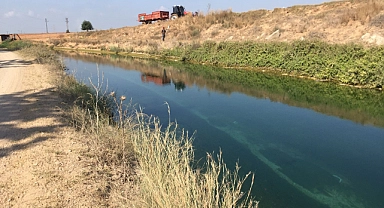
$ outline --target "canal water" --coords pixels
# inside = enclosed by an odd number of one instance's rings
[[[223,151],[225,161],[233,170],[235,162],[239,162],[243,174],[249,171],[255,172],[255,182],[252,195],[260,202],[260,207],[384,207],[384,93],[373,90],[365,90],[321,82],[246,70],[212,68],[204,66],[194,66],[177,63],[172,64],[118,57],[110,57],[74,54],[62,54],[63,59],[71,74],[79,80],[88,84],[91,79],[95,84],[98,77],[104,77],[104,85],[108,85],[108,90],[115,91],[119,95],[125,95],[144,109],[145,113],[157,116],[167,125],[168,121],[167,102],[171,109],[171,119],[176,121],[191,133],[194,132],[196,155],[201,158],[208,152]]]

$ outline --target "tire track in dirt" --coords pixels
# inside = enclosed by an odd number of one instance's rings
[[[95,187],[89,179],[84,176],[90,171],[89,158],[82,157],[87,151],[87,147],[78,139],[82,137],[71,128],[66,126],[62,116],[62,103],[56,92],[56,88],[51,82],[57,75],[46,66],[35,64],[31,61],[22,58],[14,52],[0,51],[0,207],[91,207],[97,204],[91,194],[95,192]]]

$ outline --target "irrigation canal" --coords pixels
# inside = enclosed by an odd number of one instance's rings
[[[327,83],[257,72],[229,69],[210,68],[203,66],[187,66],[180,64],[170,64],[119,57],[109,57],[73,54],[62,54],[63,59],[70,72],[79,80],[89,84],[89,79],[97,83],[98,73],[103,75],[105,84],[119,95],[125,95],[143,108],[145,113],[158,116],[166,125],[168,121],[167,102],[171,110],[171,119],[176,121],[192,135],[193,131],[197,158],[205,157],[205,152],[217,152],[222,149],[225,162],[233,169],[235,162],[239,162],[243,174],[250,171],[255,173],[254,195],[262,207],[384,207],[384,94],[380,91],[359,89]]]

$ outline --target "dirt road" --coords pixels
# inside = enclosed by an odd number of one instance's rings
[[[55,87],[51,82],[56,75],[46,67],[24,59],[14,52],[0,51],[0,207],[92,207],[93,201],[91,194],[94,188],[91,182],[87,180],[85,176],[89,168],[81,155],[88,150],[86,146],[80,142],[78,134],[71,128],[67,127],[62,117],[62,102],[55,91]]]

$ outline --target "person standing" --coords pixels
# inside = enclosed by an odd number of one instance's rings
[[[165,40],[165,36],[166,32],[165,27],[163,27],[162,32],[162,40],[164,41]]]

